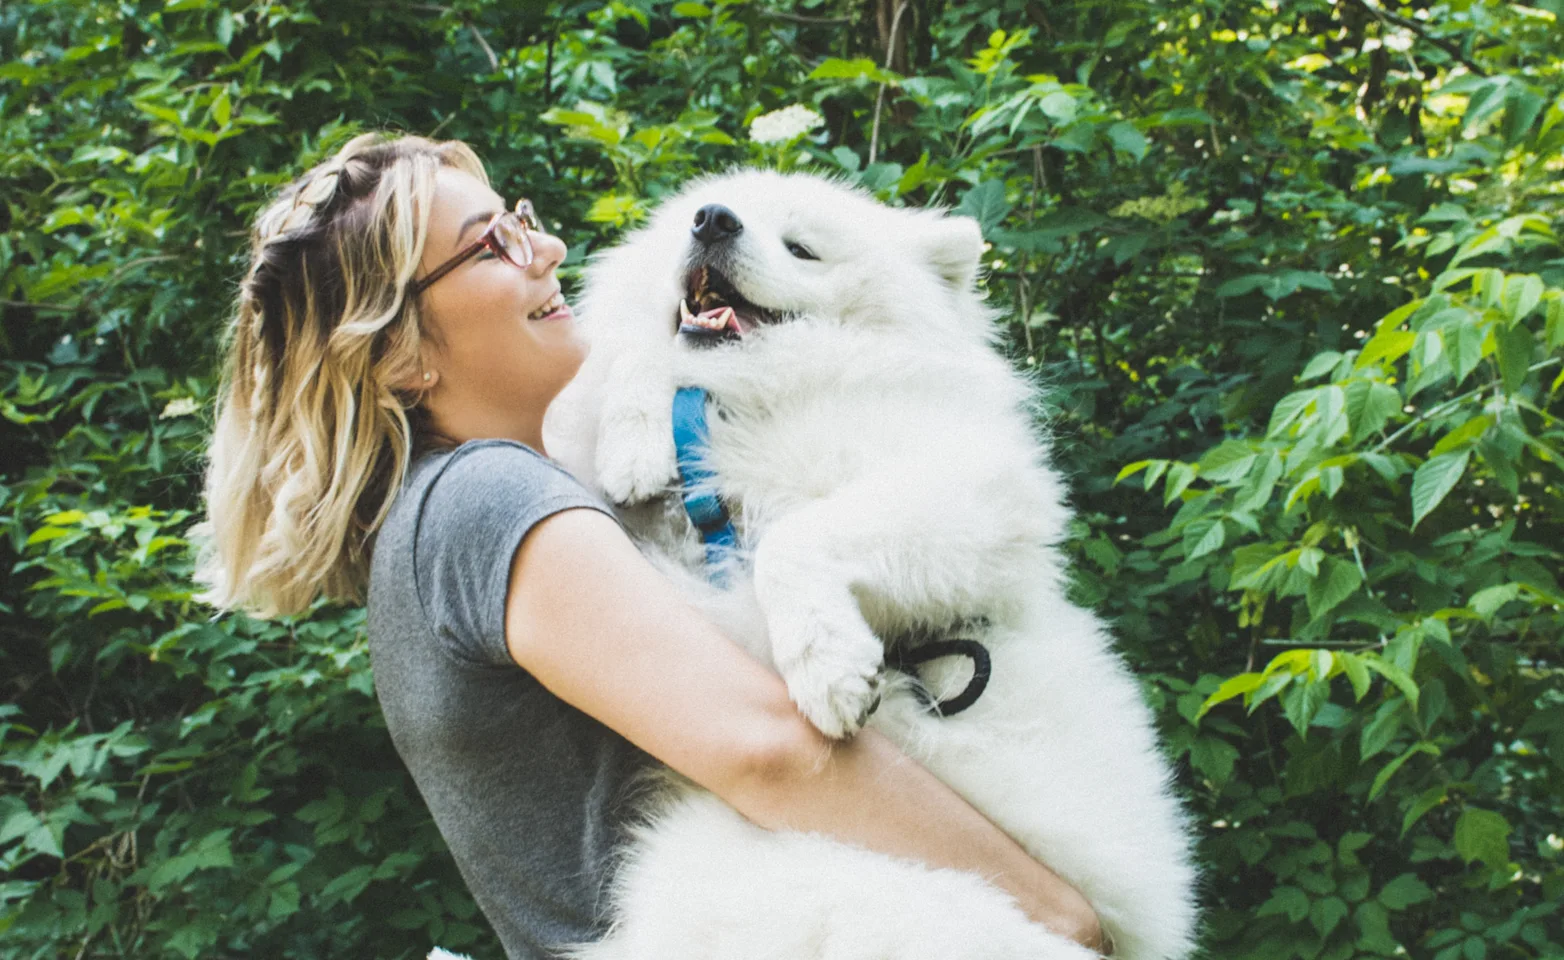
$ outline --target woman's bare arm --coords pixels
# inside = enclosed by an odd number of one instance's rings
[[[615,522],[593,510],[568,510],[544,520],[528,535],[513,561],[506,610],[507,645],[514,659],[556,695],[604,723],[659,760],[710,790],[758,825],[818,833],[873,851],[979,874],[1011,894],[1032,919],[1093,949],[1102,936],[1095,914],[1080,894],[1045,867],[930,773],[872,730],[844,743],[827,740],[797,712],[780,677],[719,632],[639,553]]]

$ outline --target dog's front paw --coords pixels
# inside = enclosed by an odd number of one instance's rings
[[[796,656],[781,658],[777,665],[800,712],[826,736],[838,739],[850,737],[860,730],[877,704],[884,661],[884,646],[854,610],[836,622],[822,618],[803,617],[771,624],[774,647],[800,651]],[[775,643],[780,630],[790,634],[780,645]]]
[[[606,496],[615,504],[628,505],[647,501],[666,491],[677,476],[677,460],[670,429],[666,423],[651,423],[638,415],[603,419],[600,429],[596,461],[599,482]]]

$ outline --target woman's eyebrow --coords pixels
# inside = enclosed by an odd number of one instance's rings
[[[468,231],[474,226],[481,223],[486,224],[501,211],[482,211],[471,215],[462,224],[457,237],[457,247],[463,246],[463,239]]]

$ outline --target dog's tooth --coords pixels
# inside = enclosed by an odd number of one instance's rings
[[[688,324],[695,321],[695,316],[691,311],[686,300],[681,299],[679,306],[681,322]]]

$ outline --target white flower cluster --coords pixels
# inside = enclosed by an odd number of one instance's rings
[[[789,142],[824,124],[824,117],[807,107],[797,104],[757,116],[750,122],[749,135],[753,141],[763,144],[776,144]]]
[[[1410,31],[1400,30],[1391,32],[1384,37],[1383,42],[1384,46],[1390,50],[1397,52],[1404,52],[1410,49],[1413,44],[1413,36]]]
[[[198,409],[197,401],[190,397],[181,397],[169,401],[160,415],[159,419],[166,419],[195,414]]]

